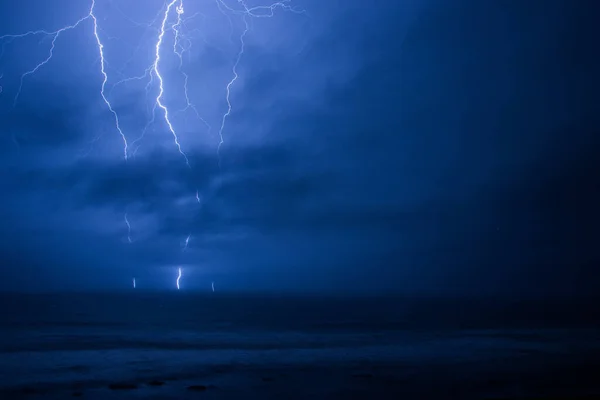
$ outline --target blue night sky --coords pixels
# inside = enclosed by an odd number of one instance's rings
[[[3,36],[0,65],[0,290],[82,290],[129,289],[134,276],[140,288],[173,290],[178,267],[183,267],[182,289],[208,291],[213,280],[218,291],[410,293],[592,293],[598,282],[600,217],[598,61],[593,1],[441,0],[294,0],[289,9],[275,8],[272,18],[245,15],[242,5],[233,0],[185,0],[176,47],[173,26],[177,21],[175,10],[168,16],[158,64],[164,87],[163,100],[190,167],[178,151],[161,109],[156,107],[160,79],[151,70],[165,6],[164,0],[96,0],[95,10],[108,79],[105,90],[129,145],[127,162],[114,119],[101,96],[101,63],[91,17],[57,36],[52,59],[34,73],[24,76],[17,101],[21,76],[48,57],[53,38],[42,34],[17,38]],[[52,32],[87,16],[92,0],[23,0],[0,3],[0,36],[42,29]],[[232,110],[225,123],[221,148],[219,131],[227,106],[226,92],[240,48],[246,20],[250,26],[230,94]],[[268,3],[249,0],[248,7]]]

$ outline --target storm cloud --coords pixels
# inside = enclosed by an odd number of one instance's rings
[[[130,142],[144,135],[133,147],[136,153],[125,162],[120,138],[97,90],[101,81],[88,27],[65,35],[48,67],[26,79],[17,105],[11,106],[20,76],[43,51],[44,43],[6,44],[6,54],[0,59],[1,85],[1,226],[2,284],[8,288],[126,288],[132,275],[152,289],[168,287],[167,275],[179,264],[189,271],[187,287],[203,290],[215,278],[223,290],[414,292],[538,293],[592,290],[596,276],[600,189],[595,150],[598,144],[597,57],[592,56],[591,14],[560,1],[502,2],[374,1],[367,6],[360,1],[296,2],[305,13],[279,12],[272,19],[254,19],[238,69],[239,77],[231,91],[232,112],[223,131],[224,143],[217,153],[221,118],[226,109],[225,92],[243,26],[212,8],[196,22],[205,36],[196,37],[183,71],[189,76],[190,97],[206,124],[183,101],[183,78],[175,58],[165,56],[164,68],[176,127],[189,167],[175,146],[159,112],[151,110],[156,88],[147,92],[144,81],[122,84],[110,92]],[[142,28],[130,22],[153,18],[160,9],[160,1],[134,18],[135,7],[127,1],[117,12],[113,3],[101,2],[112,83],[143,71],[155,30]],[[0,9],[1,20],[12,19],[0,35],[32,29],[28,14],[15,13],[5,4]],[[55,27],[74,17],[41,13],[34,20]],[[136,37],[137,56],[127,65],[133,44],[108,38]],[[78,57],[67,53],[68,46],[79,51]],[[124,222],[125,213],[132,225],[129,233]],[[156,122],[144,131],[153,114]]]

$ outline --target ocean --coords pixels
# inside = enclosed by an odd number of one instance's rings
[[[0,294],[0,397],[53,399],[79,397],[98,399],[127,398],[161,399],[210,398],[282,399],[323,398],[418,398],[524,398],[550,396],[600,395],[600,320],[592,302],[490,300],[457,298],[341,297],[193,294],[183,292],[155,293],[137,291],[128,293]]]

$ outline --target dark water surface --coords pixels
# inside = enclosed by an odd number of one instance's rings
[[[201,394],[205,398],[290,398],[427,398],[519,398],[536,395],[561,395],[600,394],[600,320],[593,301],[494,301],[475,299],[353,298],[198,295],[182,293],[135,293],[113,294],[0,295],[0,390],[3,398],[63,398],[77,393],[89,398],[183,398],[198,396],[186,387],[201,381],[208,389]],[[138,389],[110,390],[108,385],[118,382],[130,382]],[[153,380],[165,382],[160,388],[150,387],[147,383]]]

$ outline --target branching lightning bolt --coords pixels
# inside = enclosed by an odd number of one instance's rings
[[[100,39],[98,32],[98,24],[97,19],[93,12],[95,5],[95,0],[92,0],[92,4],[89,15],[93,20],[94,34],[98,48],[100,59],[101,72],[103,77],[103,80],[101,88],[101,96],[110,111],[113,115],[116,127],[118,131],[122,138],[124,147],[123,150],[125,160],[127,160],[128,154],[128,145],[126,137],[121,128],[119,119],[118,115],[105,95],[105,90],[106,84],[108,80],[108,76],[105,70],[105,66],[106,64],[104,56],[104,47]]]
[[[167,22],[170,12],[174,5],[178,2],[180,3],[176,10],[179,16],[183,13],[183,5],[182,0],[171,0],[168,4],[165,11],[155,49],[155,59],[153,65],[153,71],[159,82],[159,92],[156,98],[156,105],[163,110],[164,118],[170,132],[173,136],[176,145],[180,154],[183,156],[188,167],[190,167],[189,161],[187,156],[183,151],[180,144],[178,136],[170,120],[168,108],[163,104],[162,100],[164,93],[164,81],[159,69],[160,57],[160,49],[163,42]]]
[[[0,40],[7,40],[12,42],[13,40],[30,36],[40,35],[44,35],[52,38],[48,56],[34,67],[21,75],[18,89],[13,102],[13,107],[16,106],[18,99],[21,95],[24,79],[28,76],[34,74],[41,68],[50,62],[53,57],[57,40],[62,33],[76,28],[85,21],[89,19],[93,20],[93,33],[98,49],[100,60],[101,73],[103,77],[100,94],[104,102],[114,117],[115,126],[123,141],[124,147],[124,158],[127,159],[128,145],[126,137],[121,128],[119,118],[111,103],[105,95],[106,84],[108,80],[108,76],[105,69],[106,64],[104,56],[104,48],[98,32],[98,22],[94,12],[96,0],[92,0],[90,9],[87,15],[81,18],[72,25],[68,25],[54,31],[39,30],[35,31],[29,31],[21,34],[0,36]]]
[[[164,4],[150,23],[137,22],[127,16],[117,7],[118,11],[130,22],[136,26],[152,28],[152,54],[141,76],[126,77],[123,71],[133,60],[138,58],[137,52],[141,47],[141,40],[130,58],[121,70],[115,70],[120,81],[113,84],[109,82],[108,65],[105,55],[105,46],[101,38],[101,28],[95,12],[97,0],[90,0],[91,4],[86,15],[73,23],[54,30],[34,30],[19,34],[0,36],[1,47],[0,56],[1,58],[7,44],[19,39],[34,36],[42,36],[50,40],[48,52],[41,61],[21,75],[13,102],[13,109],[17,104],[27,77],[35,74],[52,60],[59,38],[69,31],[75,30],[89,20],[99,60],[99,67],[102,78],[99,93],[106,107],[112,116],[112,121],[123,142],[122,156],[127,161],[131,154],[135,155],[139,148],[137,144],[156,121],[158,107],[179,153],[184,159],[187,167],[191,168],[187,154],[183,150],[178,132],[173,121],[177,114],[192,110],[197,118],[211,131],[211,125],[203,118],[190,98],[188,86],[190,76],[184,69],[183,55],[191,50],[192,42],[186,35],[187,30],[186,22],[202,14],[197,13],[188,18],[184,18],[184,0],[164,0]],[[249,7],[245,0],[237,0],[237,6],[228,6],[234,0],[215,0],[217,8],[228,18],[232,35],[234,31],[232,15],[240,16],[244,27],[238,38],[239,44],[231,71],[231,77],[225,87],[226,110],[218,118],[219,123],[217,153],[219,167],[221,167],[221,150],[224,143],[224,134],[227,121],[233,114],[232,91],[240,76],[238,70],[246,49],[246,38],[250,31],[252,18],[272,18],[278,8],[296,13],[305,13],[290,6],[291,0],[281,0],[270,5]],[[150,99],[152,115],[145,125],[139,137],[130,143],[122,128],[120,117],[110,100],[113,89],[124,83],[146,80],[146,100]],[[170,90],[161,69],[163,65],[161,56],[167,41],[165,35],[172,31],[173,53],[179,60],[178,72],[183,76],[183,99],[186,105],[180,110],[171,110],[165,99],[165,92]],[[132,228],[126,211],[123,218],[127,227],[127,241],[132,244]],[[183,270],[179,267],[176,285],[179,290]],[[184,241],[183,250],[187,250],[191,237],[191,233]],[[201,195],[197,189],[195,195],[196,203],[201,204]],[[156,98],[153,90],[151,98],[150,90],[158,88]],[[215,291],[214,282],[211,282],[212,291]],[[135,276],[131,283],[136,287]],[[0,94],[4,90],[0,84]],[[0,80],[4,76],[0,72]]]
[[[236,82],[239,77],[237,70],[240,61],[244,53],[245,47],[245,42],[244,40],[249,28],[248,22],[244,14],[243,20],[244,19],[245,28],[240,38],[240,50],[237,55],[235,62],[232,69],[233,77],[228,83],[226,87],[226,93],[227,111],[223,114],[219,131],[219,143],[217,148],[217,152],[219,160],[219,167],[221,166],[220,149],[224,142],[223,133],[225,127],[226,119],[231,115],[232,107],[230,97],[232,85]]]
[[[210,132],[211,126],[200,114],[195,106],[191,101],[189,97],[188,88],[189,75],[183,71],[183,53],[190,49],[186,49],[180,42],[182,36],[181,31],[181,27],[184,23],[182,16],[184,13],[183,5],[181,3],[177,8],[177,22],[171,26],[174,33],[173,52],[179,59],[179,72],[184,76],[184,94],[186,105],[183,109],[178,111],[178,113],[183,113],[190,109],[193,110],[197,118],[205,125]],[[199,13],[197,13],[188,19],[194,18]]]
[[[240,48],[232,68],[232,77],[226,86],[226,98],[227,108],[221,119],[221,125],[219,131],[219,143],[217,149],[219,168],[221,164],[220,152],[221,148],[224,143],[224,138],[223,134],[225,127],[226,121],[232,113],[231,94],[231,89],[239,77],[237,70],[245,50],[245,39],[250,29],[249,22],[249,18],[268,18],[273,17],[276,9],[279,8],[297,13],[304,13],[304,11],[295,9],[288,4],[291,0],[283,0],[267,6],[262,6],[248,7],[244,0],[237,0],[239,4],[243,7],[243,11],[235,10],[229,6],[222,0],[216,0],[220,10],[225,9],[236,14],[241,14],[244,22],[244,29],[239,38],[240,42]]]
[[[0,37],[0,40],[9,39],[9,41],[34,35],[44,35],[52,38],[48,56],[34,67],[21,75],[20,82],[18,89],[13,102],[13,107],[15,106],[21,93],[24,79],[26,77],[35,73],[53,58],[57,38],[64,32],[76,28],[81,23],[91,17],[93,8],[93,4],[88,15],[80,19],[72,25],[69,25],[52,32],[44,30],[30,31],[22,34],[12,35],[5,35]]]

